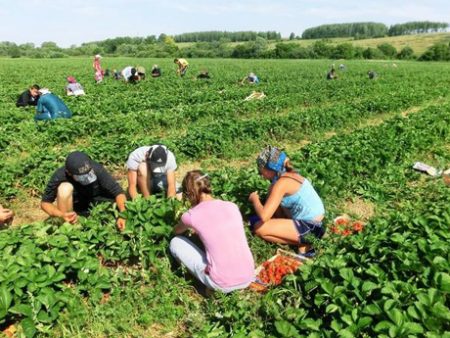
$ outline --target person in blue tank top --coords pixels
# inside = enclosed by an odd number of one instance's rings
[[[34,118],[36,121],[43,120],[50,120],[58,118],[72,118],[72,113],[70,110],[59,97],[53,94],[46,88],[39,89],[40,97],[36,109],[36,114]]]
[[[265,204],[261,203],[258,192],[250,193],[249,200],[253,205],[258,218],[253,227],[255,234],[269,242],[300,246],[300,251],[309,251],[310,245],[308,235],[320,238],[324,235],[325,231],[321,224],[325,213],[323,202],[313,187],[310,181],[296,172],[292,166],[286,154],[275,147],[269,146],[261,151],[257,159],[257,164],[260,175],[272,182],[267,200]]]

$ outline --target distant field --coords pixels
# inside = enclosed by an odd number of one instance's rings
[[[371,47],[376,47],[383,43],[391,43],[397,50],[401,50],[404,46],[410,46],[414,51],[416,55],[420,55],[429,47],[436,43],[450,43],[450,32],[445,33],[422,34],[412,35],[407,35],[391,37],[376,38],[356,40],[352,38],[341,38],[327,39],[333,44],[338,44],[348,42],[352,43],[353,45],[360,46],[364,48]],[[309,40],[293,40],[304,47],[311,45],[315,42],[321,39],[311,39]],[[188,47],[194,43],[189,42],[176,44],[181,48]],[[270,46],[271,48],[275,48],[276,41],[271,41]],[[234,42],[229,44],[232,46],[236,46],[240,42]],[[284,42],[293,42],[288,40],[284,40]]]

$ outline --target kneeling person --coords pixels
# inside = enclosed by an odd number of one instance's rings
[[[151,146],[144,146],[137,149],[130,153],[126,164],[128,171],[128,189],[131,199],[137,198],[138,191],[145,197],[151,196],[149,194],[165,191],[168,197],[176,197],[176,183],[175,172],[177,166],[174,154],[162,145],[153,145]]]
[[[120,186],[111,176],[102,165],[92,160],[83,152],[76,151],[69,154],[66,159],[65,166],[57,169],[51,178],[46,188],[41,201],[41,207],[48,215],[61,218],[72,224],[76,223],[79,214],[87,215],[91,206],[97,203],[108,201],[115,202],[120,212],[125,210],[126,195]],[[119,217],[117,224],[119,230],[125,229],[125,220]],[[56,200],[56,205],[52,204]]]

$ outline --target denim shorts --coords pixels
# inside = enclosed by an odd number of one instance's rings
[[[325,231],[323,227],[322,226],[322,222],[311,221],[305,220],[293,220],[295,226],[298,232],[299,236],[299,243],[302,244],[311,244],[305,237],[305,236],[312,235],[316,237],[318,239],[322,238],[325,233]]]

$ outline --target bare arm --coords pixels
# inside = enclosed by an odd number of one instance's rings
[[[128,170],[127,176],[128,180],[128,191],[132,200],[136,198],[138,194],[137,189],[137,182],[138,176],[137,171],[132,170]]]
[[[174,227],[173,232],[177,235],[181,234],[188,230],[189,227],[180,220],[178,224]]]
[[[279,207],[281,203],[282,198],[286,193],[286,187],[284,182],[278,181],[272,188],[268,199],[264,205],[261,203],[258,193],[254,192],[249,196],[249,200],[253,205],[256,213],[260,218],[264,222],[265,222],[271,219]]]
[[[125,210],[126,197],[123,193],[116,196],[115,201],[120,212],[126,211]],[[124,218],[119,217],[117,220],[117,223],[116,223],[119,230],[122,231],[125,229],[126,222]]]
[[[168,185],[167,196],[168,198],[172,197],[176,197],[176,180],[175,171],[171,171],[167,172],[167,181]]]
[[[61,218],[68,222],[72,224],[76,223],[78,216],[76,212],[72,211],[67,212],[63,212],[60,210],[53,204],[49,202],[43,202],[42,200],[41,205],[41,209],[49,215],[48,216]]]

